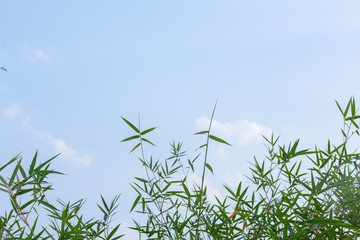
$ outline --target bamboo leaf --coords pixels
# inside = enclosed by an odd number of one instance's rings
[[[236,209],[231,215],[229,218],[230,219],[234,217],[240,209]]]
[[[136,178],[139,182],[140,181],[144,183],[148,183],[149,182],[145,179],[139,178],[140,177],[135,177],[135,180]]]
[[[45,201],[41,200],[38,201],[38,202],[43,205],[50,209],[55,210],[53,211],[58,211],[58,209],[51,204]]]
[[[356,98],[352,97],[351,102],[351,110],[352,116],[355,116],[356,112],[355,105],[355,99]]]
[[[142,138],[142,140],[154,146],[156,145],[154,144],[148,140],[144,138]]]
[[[202,145],[195,150],[197,150],[206,146],[208,145],[206,144],[204,144]]]
[[[33,173],[37,158],[38,151],[36,151],[36,152],[31,163],[29,170],[29,174],[32,174]]]
[[[345,117],[344,113],[338,102],[335,100],[336,104],[340,111],[343,116]]]
[[[353,116],[345,118],[346,121],[351,120],[359,119],[360,117],[360,115],[357,115]]]
[[[205,165],[211,172],[213,175],[213,170],[211,166],[207,163]]]
[[[355,127],[358,128],[359,128],[358,124],[352,119],[350,119],[350,120]]]
[[[11,186],[14,181],[15,178],[19,169],[20,163],[21,165],[21,159],[17,164],[15,168],[9,181],[8,185]]]
[[[350,101],[348,103],[343,115],[345,119],[345,117],[346,117],[351,104],[351,98]]]
[[[133,151],[141,145],[141,143],[138,143],[129,153],[133,152]]]
[[[139,129],[135,127],[132,123],[125,119],[126,118],[121,117],[132,129],[138,133],[140,133]]]
[[[209,131],[201,131],[196,133],[193,135],[198,135],[205,134],[209,133]]]
[[[111,231],[106,239],[108,240],[112,239],[111,238],[116,232],[120,226],[121,225],[118,225]]]
[[[108,213],[110,210],[105,200],[101,194],[100,197],[101,195],[101,199],[103,203],[103,205],[107,211]]]
[[[21,206],[20,209],[23,210],[28,206],[34,202],[35,200],[36,199],[31,199],[31,200]]]
[[[144,135],[154,130],[155,129],[157,128],[155,127],[148,129],[141,132],[140,135]]]
[[[138,196],[135,200],[131,208],[130,212],[132,212],[134,208],[135,208],[139,201],[141,197],[141,195],[138,195]]]
[[[140,135],[135,135],[133,136],[132,136],[122,140],[121,142],[123,142],[131,140],[136,139],[140,137]]]
[[[107,213],[98,203],[97,205],[100,210],[101,210],[104,215],[107,215]]]
[[[217,137],[213,135],[209,135],[209,138],[213,140],[221,143],[226,144],[230,146],[232,146],[232,145],[222,139]]]
[[[190,193],[184,182],[182,182],[182,185],[185,192],[188,198],[190,199]]]
[[[0,168],[0,172],[1,171],[9,165],[15,161],[19,158],[20,154],[17,155],[7,163]]]

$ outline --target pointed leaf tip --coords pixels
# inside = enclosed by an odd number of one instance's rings
[[[150,132],[156,129],[156,127],[154,127],[143,131],[139,134],[144,135],[145,135],[145,134]]]
[[[226,144],[230,146],[232,146],[232,145],[222,139],[217,137],[213,135],[209,135],[209,138],[213,140],[221,143]]]
[[[194,134],[195,135],[206,134],[210,132],[208,131],[201,131]]]
[[[126,118],[121,117],[132,129],[138,133],[140,133],[140,130],[133,125],[132,123],[125,119]]]
[[[136,139],[140,137],[139,135],[135,135],[133,136],[132,136],[122,140],[121,142],[130,141],[128,140]]]
[[[138,143],[129,153],[133,152],[133,151],[141,145],[141,143]]]

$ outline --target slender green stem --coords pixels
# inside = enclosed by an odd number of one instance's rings
[[[212,115],[210,121],[208,130],[206,147],[204,161],[202,176],[201,182],[200,195],[200,204],[198,214],[198,220],[196,232],[196,236],[198,239],[199,235],[200,219],[200,216],[203,204],[203,197],[204,185],[204,181],[206,169],[207,159],[209,146],[210,132],[212,124],[213,119],[215,112],[217,104],[217,100],[216,99],[215,105],[213,109]]]

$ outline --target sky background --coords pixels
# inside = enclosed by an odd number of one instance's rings
[[[121,115],[136,124],[140,113],[143,128],[158,127],[148,137],[156,144],[156,148],[145,148],[146,154],[162,160],[169,155],[169,142],[183,142],[184,149],[193,157],[196,148],[204,143],[205,139],[192,133],[205,129],[215,103],[218,98],[213,130],[215,134],[231,143],[231,148],[215,143],[211,145],[209,162],[215,170],[215,176],[207,179],[207,183],[215,193],[222,194],[221,184],[237,185],[247,172],[254,155],[262,159],[266,151],[261,135],[266,135],[274,131],[284,143],[300,138],[302,147],[325,146],[328,138],[341,142],[342,120],[335,103],[345,104],[352,95],[359,101],[360,81],[360,1],[307,0],[299,1],[202,1],[90,1],[45,1],[3,2],[0,11],[0,65],[9,71],[0,71],[0,166],[20,152],[25,162],[29,163],[38,149],[41,162],[62,152],[52,166],[68,175],[50,178],[56,190],[50,196],[71,202],[83,198],[88,199],[85,208],[89,216],[97,216],[96,204],[102,195],[108,200],[121,193],[119,213],[116,219],[126,227],[132,223],[129,210],[136,196],[129,184],[135,176],[145,176],[143,169],[136,159],[140,152],[128,153],[134,144],[119,142],[133,133],[122,121]],[[6,206],[7,196],[0,195],[0,206]],[[134,235],[124,229],[129,234],[127,239],[135,239]]]

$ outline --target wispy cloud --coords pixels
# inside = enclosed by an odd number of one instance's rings
[[[236,172],[232,173],[229,172],[224,175],[223,180],[224,183],[232,188],[237,188],[239,183],[245,180],[244,175],[244,174],[240,172]]]
[[[47,132],[41,132],[34,129],[32,129],[33,134],[40,139],[46,143],[51,146],[56,153],[61,153],[61,157],[62,157],[67,160],[78,164],[86,166],[90,165],[92,160],[92,156],[89,154],[85,154],[79,155],[76,150],[68,146],[66,142],[62,139],[54,137],[51,133]]]
[[[205,187],[206,185],[207,193],[208,200],[212,203],[217,203],[216,197],[221,200],[224,198],[222,193],[221,193],[219,189],[217,189],[214,185],[209,179],[205,178],[204,185]],[[190,186],[194,186],[194,184],[200,186],[201,184],[201,177],[195,174],[189,174],[187,177],[187,183],[189,187],[189,190],[193,188]]]
[[[50,61],[50,57],[42,50],[39,49],[32,51],[32,56],[28,59],[31,61]]]
[[[263,142],[262,135],[269,137],[273,131],[272,129],[266,126],[253,122],[246,120],[242,120],[236,121],[232,123],[225,122],[223,123],[213,120],[212,127],[212,131],[219,137],[223,138],[226,140],[231,141],[231,139],[235,140],[240,145],[245,146],[253,142],[258,143]],[[196,119],[196,123],[199,128],[203,129],[207,129],[210,121],[211,120],[204,117]]]
[[[4,116],[10,120],[12,120],[16,118],[20,115],[22,111],[21,107],[17,104],[15,104],[17,103],[13,104],[9,106],[4,108],[3,111]]]
[[[41,140],[47,144],[53,149],[56,154],[61,152],[61,157],[71,162],[82,165],[87,166],[91,164],[92,158],[91,154],[79,154],[76,150],[72,148],[62,139],[54,137],[51,133],[43,131],[39,131],[33,128],[29,125],[30,117],[28,116],[23,116],[20,122],[21,126],[25,128],[30,130],[33,135]],[[20,106],[16,103],[15,103],[3,109],[3,115],[10,120],[13,120],[17,118],[21,115],[23,111]]]

